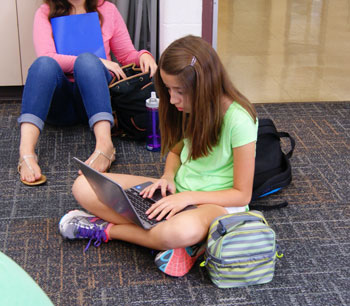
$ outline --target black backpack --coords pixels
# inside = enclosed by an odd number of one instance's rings
[[[148,113],[145,104],[147,99],[151,96],[151,92],[155,90],[154,83],[148,72],[143,73],[140,68],[133,64],[128,65],[121,67],[128,78],[119,80],[114,78],[109,85],[111,98],[111,104],[113,112],[115,124],[112,130],[112,135],[135,140],[145,140],[146,136],[146,131],[148,119]]]
[[[277,192],[291,183],[292,179],[292,174],[290,160],[294,151],[295,143],[294,139],[286,132],[278,132],[272,120],[270,119],[259,119],[258,136],[256,146],[256,153],[255,168],[253,188],[252,201]],[[291,150],[286,154],[282,151],[280,139],[284,137],[290,139]],[[286,206],[288,202],[284,202],[273,206],[260,206],[253,203],[249,204],[255,209],[259,209],[266,210],[274,208],[278,208]]]

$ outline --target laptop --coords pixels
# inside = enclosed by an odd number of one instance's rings
[[[156,190],[152,198],[144,198],[138,194],[146,187],[152,184],[152,182],[148,181],[142,184],[134,186],[125,190],[116,182],[112,180],[103,174],[95,170],[74,156],[73,160],[77,163],[79,168],[82,172],[91,186],[100,201],[124,217],[145,229],[149,229],[159,222],[165,221],[164,220],[158,221],[155,219],[148,219],[148,217],[145,213],[151,205],[162,198],[160,189]],[[189,206],[184,209],[196,208],[194,206]]]

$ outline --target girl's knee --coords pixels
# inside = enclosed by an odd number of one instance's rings
[[[189,223],[184,222],[173,223],[169,222],[168,224],[164,223],[164,225],[158,233],[158,239],[161,246],[165,249],[169,249],[182,247],[186,247],[194,244],[202,240],[203,232],[200,227],[189,225]]]
[[[72,189],[72,193],[76,200],[80,203],[84,202],[89,199],[91,199],[93,192],[89,184],[86,179],[83,175],[80,175],[75,181],[73,184]]]

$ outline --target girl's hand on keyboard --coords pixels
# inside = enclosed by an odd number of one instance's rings
[[[162,220],[165,217],[166,220],[170,219],[174,215],[193,203],[191,203],[192,197],[190,196],[191,192],[186,191],[180,193],[174,194],[164,197],[160,200],[153,204],[146,212],[149,219],[157,218],[155,219],[158,221]]]
[[[167,197],[167,191],[173,194],[176,190],[175,185],[175,183],[173,179],[168,179],[163,177],[151,185],[147,187],[140,192],[140,195],[144,198],[151,198],[153,195],[156,189],[161,189],[161,193],[163,197]]]

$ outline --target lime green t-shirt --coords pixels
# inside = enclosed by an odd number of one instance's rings
[[[175,177],[175,181],[177,192],[188,191],[212,191],[233,188],[233,148],[241,146],[257,140],[258,119],[255,124],[252,118],[246,110],[236,102],[233,102],[225,113],[221,132],[221,136],[217,145],[212,150],[208,156],[199,158],[195,160],[187,160],[188,156],[189,148],[188,138],[184,140],[184,146],[180,155],[181,164]]]

